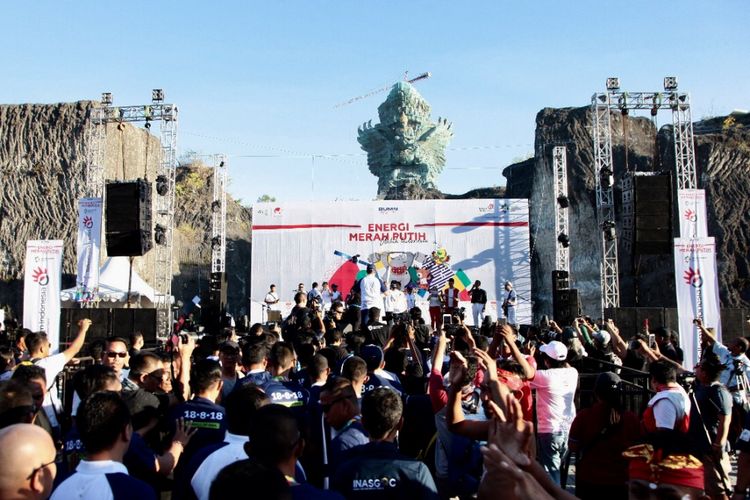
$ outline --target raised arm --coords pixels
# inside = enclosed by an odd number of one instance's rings
[[[67,363],[80,352],[85,342],[86,333],[93,322],[87,318],[79,320],[78,325],[78,331],[76,337],[67,349],[63,353]]]

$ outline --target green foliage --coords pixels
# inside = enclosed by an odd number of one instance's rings
[[[267,194],[264,194],[258,198],[257,202],[261,203],[268,202],[275,202],[276,198]]]
[[[183,180],[176,185],[176,193],[178,196],[182,196],[190,194],[194,194],[201,190],[206,185],[206,179],[197,172],[194,171],[187,174],[183,179]]]

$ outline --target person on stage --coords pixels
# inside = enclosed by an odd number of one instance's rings
[[[507,323],[514,326],[517,326],[516,313],[517,297],[516,293],[513,289],[513,285],[511,281],[506,281],[504,287],[507,294],[503,302],[502,307],[503,312]]]
[[[264,301],[269,311],[270,310],[277,310],[277,305],[279,302],[279,297],[277,293],[275,284],[271,284],[270,289],[265,298]]]
[[[471,299],[473,323],[477,329],[481,325],[484,318],[484,314],[487,300],[486,292],[481,287],[481,282],[477,279],[469,291]]]

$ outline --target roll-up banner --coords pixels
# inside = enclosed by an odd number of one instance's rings
[[[24,295],[23,326],[33,331],[43,331],[47,333],[51,348],[51,352],[56,352],[59,347],[59,334],[60,300],[63,242],[59,240],[29,240],[27,243],[24,282]]]
[[[678,205],[680,225],[680,238],[708,238],[706,204],[705,191],[701,189],[684,189],[678,191]]]
[[[399,281],[402,290],[411,285],[425,301],[430,287],[446,288],[449,279],[453,278],[463,306],[467,308],[467,319],[471,318],[469,290],[477,279],[487,294],[487,313],[495,318],[502,317],[500,305],[505,297],[503,286],[505,281],[512,281],[518,298],[516,317],[519,323],[531,323],[531,292],[528,199],[472,199],[468,200],[438,200],[311,203],[258,203],[253,208],[253,231],[251,300],[262,303],[270,284],[275,284],[282,302],[290,303],[299,283],[304,283],[308,290],[313,282],[335,284],[345,299],[356,280],[363,275],[367,264],[372,264],[383,282]]]
[[[102,198],[82,198],[79,202],[79,214],[77,244],[77,271],[75,300],[79,302],[88,302],[97,299],[99,285],[99,266],[101,246]]]
[[[700,344],[699,331],[692,321],[696,318],[700,318],[706,327],[716,328],[717,339],[721,342],[721,325],[718,278],[716,265],[714,237],[698,238],[699,239],[675,238],[674,243],[675,274],[680,343],[684,352],[684,366],[691,370],[700,358]]]

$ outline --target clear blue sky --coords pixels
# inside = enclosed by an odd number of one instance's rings
[[[750,5],[749,1],[591,1],[479,2],[405,1],[401,2],[267,1],[262,2],[130,1],[43,1],[2,3],[0,103],[53,102],[98,99],[102,91],[112,91],[116,104],[147,104],[151,88],[163,87],[168,101],[180,105],[179,150],[230,155],[231,193],[248,205],[264,192],[283,200],[372,199],[376,193],[376,178],[370,174],[355,138],[358,124],[377,117],[376,108],[387,94],[383,93],[337,109],[336,104],[398,80],[407,69],[412,76],[429,70],[434,77],[417,85],[432,106],[434,118],[441,115],[452,121],[455,134],[439,186],[443,191],[456,193],[479,187],[505,184],[500,170],[515,159],[532,153],[536,112],[544,107],[587,106],[593,92],[603,90],[606,76],[619,76],[624,90],[660,91],[664,75],[678,75],[681,89],[692,94],[694,119],[749,108],[750,70],[748,63]],[[310,157],[327,154],[346,155],[331,159]],[[660,124],[670,120],[669,115],[660,115]]]

